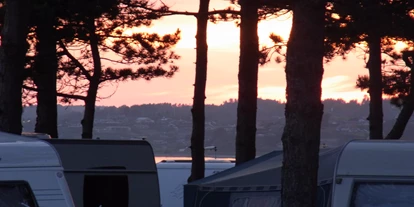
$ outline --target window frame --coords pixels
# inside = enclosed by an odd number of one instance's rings
[[[0,180],[0,190],[2,185],[15,185],[13,186],[23,185],[29,191],[29,195],[30,199],[32,199],[34,206],[35,207],[39,207],[39,205],[34,193],[34,192],[30,184],[25,180]]]
[[[354,207],[355,205],[354,200],[355,202],[356,192],[358,185],[362,184],[375,185],[385,185],[389,184],[394,185],[412,185],[414,188],[414,182],[413,178],[396,178],[392,179],[388,178],[372,179],[365,179],[357,178],[353,180],[350,191],[349,198],[349,205],[350,207]]]

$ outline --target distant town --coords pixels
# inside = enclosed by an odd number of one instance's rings
[[[120,139],[143,138],[150,142],[157,156],[190,156],[190,151],[185,148],[189,146],[192,128],[191,105],[177,105],[165,103],[163,104],[154,104],[114,107],[97,107],[96,112],[94,132],[94,138],[107,139]],[[366,139],[368,135],[368,123],[367,119],[369,107],[369,102],[365,101],[361,103],[354,101],[347,103],[342,100],[324,100],[325,110],[322,125],[322,135],[321,146],[334,147],[353,139]],[[217,146],[217,152],[207,150],[205,155],[213,157],[216,153],[221,156],[234,156],[236,124],[236,114],[237,104],[236,100],[229,100],[220,105],[206,105],[206,146]],[[276,101],[258,99],[257,124],[257,155],[261,155],[277,149],[281,149],[281,137],[284,125],[284,104]],[[83,113],[83,106],[59,106],[59,138],[79,139],[81,134],[81,121]],[[388,100],[384,100],[384,135],[391,129],[400,110],[396,107],[391,105]],[[24,131],[33,132],[36,118],[36,106],[24,107],[23,120]],[[402,138],[411,139],[410,134],[414,134],[414,123],[411,119]]]

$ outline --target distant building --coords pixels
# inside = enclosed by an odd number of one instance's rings
[[[140,117],[136,118],[135,122],[138,123],[154,123],[154,120],[151,119],[147,117]]]
[[[129,132],[131,131],[131,127],[125,126],[109,126],[104,128],[106,129],[104,130],[115,132]]]

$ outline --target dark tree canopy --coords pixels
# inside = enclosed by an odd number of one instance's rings
[[[356,44],[367,41],[367,33],[374,29],[379,36],[385,38],[392,38],[395,40],[406,40],[413,36],[413,28],[407,25],[413,24],[413,19],[411,14],[414,8],[414,2],[403,0],[382,0],[378,1],[362,0],[352,0],[348,1],[337,1],[332,3],[327,6],[326,19],[325,34],[326,58],[330,59],[337,55],[344,56],[351,50],[358,46]],[[374,24],[377,22],[381,22],[381,24]]]
[[[395,56],[386,68],[383,72],[382,81],[383,94],[389,96],[391,104],[392,104],[398,107],[402,107],[406,101],[411,91],[411,69],[413,66],[413,61],[412,57],[414,53],[413,51],[403,51],[401,56]],[[365,75],[358,77],[356,85],[358,89],[365,90],[369,90],[369,77]]]
[[[93,74],[93,65],[89,63],[91,56],[89,44],[90,30],[85,22],[94,18],[101,56],[105,63],[122,64],[121,69],[103,65],[100,83],[118,81],[142,79],[149,80],[155,77],[171,77],[179,69],[173,62],[180,57],[170,49],[180,40],[180,33],[179,29],[175,33],[164,35],[159,35],[155,33],[125,33],[125,31],[144,26],[150,26],[153,20],[161,18],[159,10],[166,7],[157,8],[146,0],[139,0],[129,1],[120,0],[100,1],[96,0],[88,1],[72,1],[38,0],[31,19],[28,41],[31,52],[27,54],[27,60],[25,77],[28,78],[25,82],[26,89],[36,90],[32,80],[32,71],[34,62],[35,46],[37,42],[35,30],[36,26],[43,23],[37,17],[43,5],[47,4],[55,6],[57,11],[55,40],[58,47],[59,68],[58,73],[58,91],[64,103],[73,99],[83,99],[85,90]],[[33,97],[35,93],[25,93],[30,94],[26,99]],[[1,7],[0,13],[4,13],[4,7]],[[4,20],[0,17],[0,23]]]
[[[414,11],[414,2],[403,0],[388,1],[390,0],[381,0],[377,9],[377,13],[382,14],[377,18],[372,18],[372,7],[375,6],[374,1],[366,0],[357,0],[343,1],[338,0],[334,1],[329,1],[326,6],[325,19],[325,61],[330,61],[337,56],[341,56],[345,59],[349,52],[357,48],[362,48],[365,52],[369,51],[363,46],[367,39],[367,32],[372,31],[373,22],[381,22],[380,28],[376,29],[383,38],[382,44],[384,53],[388,55],[394,55],[394,46],[397,41],[408,41],[413,39],[414,35],[414,27],[408,25],[413,25]],[[269,62],[276,53],[275,59],[277,63],[284,61],[285,55],[283,50],[286,45],[286,41],[276,34],[271,34],[270,38],[274,42],[274,46],[262,48],[263,53],[261,59],[262,64]],[[289,10],[289,6],[286,6],[283,11]]]

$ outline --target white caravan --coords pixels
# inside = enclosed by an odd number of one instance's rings
[[[158,176],[160,188],[161,204],[162,207],[183,207],[183,185],[187,184],[187,180],[191,173],[191,160],[164,160],[156,164],[157,166]],[[227,169],[235,166],[234,161],[214,159],[212,160],[206,160],[205,167],[205,177],[209,176]]]
[[[42,140],[24,137],[16,135],[0,132],[0,207],[14,206],[31,207],[74,207],[70,192],[63,172],[63,168],[58,154],[52,145]]]
[[[348,143],[344,148],[336,164],[336,168],[334,174],[334,180],[331,204],[332,207],[346,207],[350,206],[359,207],[377,207],[394,206],[403,207],[414,206],[414,142],[410,141],[396,140],[392,141],[382,140],[375,141],[371,140],[356,140]]]

